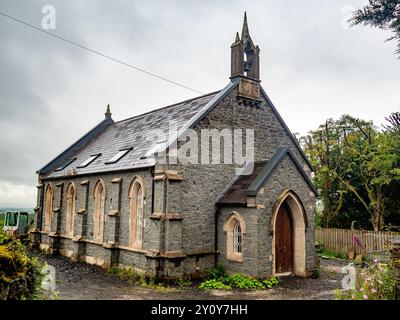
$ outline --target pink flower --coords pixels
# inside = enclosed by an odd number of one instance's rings
[[[368,296],[367,295],[363,295],[363,299],[366,300],[368,300]]]
[[[359,290],[361,292],[365,289],[361,287]]]
[[[376,293],[378,291],[375,289],[371,289],[372,294],[373,293]]]

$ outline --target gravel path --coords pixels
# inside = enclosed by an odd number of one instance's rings
[[[40,259],[55,267],[56,271],[56,291],[59,298],[67,300],[141,300],[146,299],[153,300],[184,299],[195,300],[202,299],[206,300],[221,299],[230,300],[235,299],[292,300],[301,300],[305,299],[320,300],[334,299],[334,289],[341,287],[341,280],[343,276],[340,272],[341,267],[349,263],[341,260],[331,260],[321,259],[321,273],[319,279],[301,278],[292,276],[281,278],[281,283],[272,289],[259,291],[242,291],[238,290],[228,291],[222,291],[216,290],[209,292],[191,287],[182,288],[172,287],[161,289],[156,289],[132,285],[114,275],[109,274],[99,267],[81,263],[72,262],[67,258],[58,256],[40,255]]]

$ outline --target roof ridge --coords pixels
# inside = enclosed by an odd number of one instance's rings
[[[121,123],[125,121],[133,120],[133,119],[141,117],[152,113],[155,112],[169,108],[195,100],[208,96],[215,94],[216,94],[222,90],[218,90],[216,91],[199,96],[189,99],[185,100],[166,106],[149,111],[144,113],[127,118],[122,120],[116,121],[113,123],[116,124]]]

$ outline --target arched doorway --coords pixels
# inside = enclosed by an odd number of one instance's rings
[[[281,194],[276,203],[272,218],[273,238],[272,245],[273,267],[273,274],[293,274],[301,276],[306,276],[305,261],[305,236],[307,225],[307,221],[304,208],[298,196],[291,190],[287,190]]]
[[[293,267],[293,236],[292,219],[291,215],[290,210],[284,202],[280,207],[277,214],[275,225],[275,271],[277,274],[288,273],[292,273]]]

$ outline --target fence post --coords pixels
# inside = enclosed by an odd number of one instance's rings
[[[400,300],[400,236],[396,237],[392,240],[392,247],[390,251],[392,261],[396,270],[396,287],[395,294],[396,300]]]

